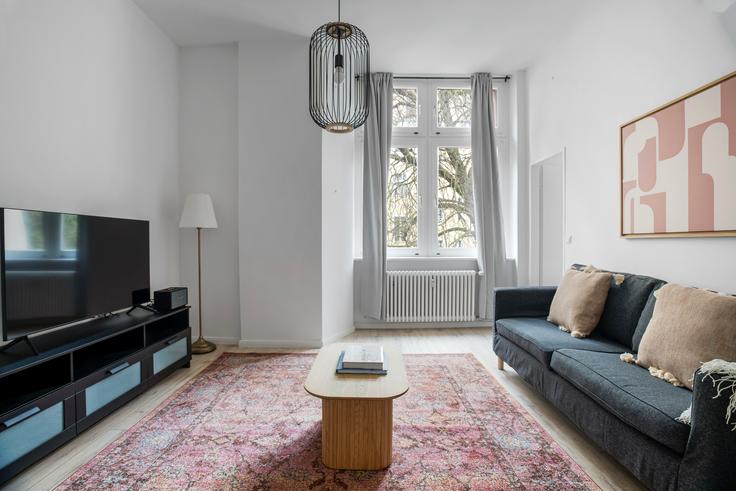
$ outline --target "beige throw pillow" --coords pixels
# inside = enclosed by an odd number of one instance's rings
[[[561,329],[570,332],[573,337],[586,337],[590,335],[598,324],[604,308],[611,282],[612,273],[596,272],[582,272],[571,268],[565,274],[554,296],[551,306],[548,321],[559,325]]]
[[[717,359],[736,362],[736,297],[720,295],[709,291],[685,287],[675,284],[667,284],[656,292],[657,298],[652,318],[642,338],[639,350],[637,364],[650,369],[651,374],[677,385],[683,385],[692,390],[693,375],[702,363]]]

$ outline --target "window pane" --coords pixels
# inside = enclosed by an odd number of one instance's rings
[[[439,88],[436,93],[437,121],[438,127],[449,128],[471,128],[471,93],[469,88]]]
[[[418,207],[417,155],[419,149],[408,147],[391,148],[388,176],[387,207],[387,246],[396,248],[417,247],[418,225],[417,219]]]
[[[393,94],[393,127],[412,128],[418,127],[418,106],[417,101],[418,93],[416,88],[395,88]]]
[[[61,249],[68,251],[72,251],[77,249],[78,237],[78,215],[70,215],[64,214],[62,217],[61,232],[62,244]]]
[[[438,147],[438,163],[437,224],[438,244],[440,248],[475,248],[473,183],[472,176],[471,149],[467,147]]]
[[[14,251],[40,251],[44,249],[44,235],[42,219],[42,215],[40,212],[15,210],[7,209],[5,212],[5,233],[7,249]]]

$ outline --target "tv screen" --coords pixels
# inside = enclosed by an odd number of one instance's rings
[[[111,312],[148,301],[150,297],[149,223],[145,221],[4,208],[0,210],[0,260],[3,339],[8,340],[52,327]]]

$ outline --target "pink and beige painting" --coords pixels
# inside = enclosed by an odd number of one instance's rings
[[[736,71],[732,74],[621,127],[621,234],[626,237],[668,235],[736,235]]]

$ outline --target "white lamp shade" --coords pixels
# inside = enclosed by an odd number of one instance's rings
[[[199,193],[194,193],[187,196],[179,224],[180,228],[217,228],[217,222],[211,198],[209,194]]]

